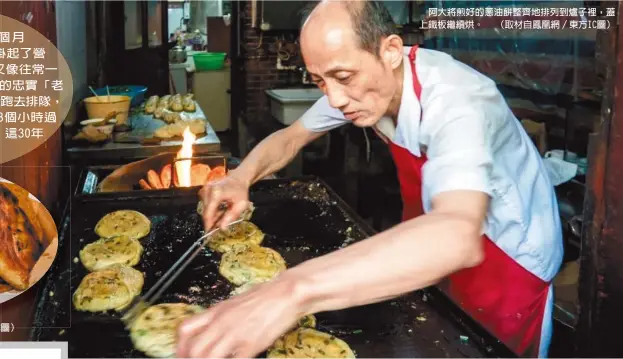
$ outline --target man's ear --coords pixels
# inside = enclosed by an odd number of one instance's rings
[[[401,65],[403,57],[403,42],[400,36],[393,34],[383,39],[381,46],[381,57],[387,66],[388,65],[393,70],[397,68]]]

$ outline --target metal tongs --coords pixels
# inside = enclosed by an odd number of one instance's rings
[[[191,246],[158,281],[146,294],[141,297],[137,297],[129,304],[122,317],[122,320],[125,324],[126,329],[129,329],[136,318],[146,309],[159,299],[161,295],[200,252],[208,242],[211,236],[215,233],[221,230],[221,228],[216,228],[205,234],[195,241]],[[228,228],[235,224],[242,222],[245,219],[239,219],[228,224],[227,227]]]

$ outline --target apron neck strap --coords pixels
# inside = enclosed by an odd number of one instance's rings
[[[415,65],[416,57],[416,53],[418,49],[418,45],[414,45],[416,46],[411,47],[409,54],[409,63],[411,67],[411,71],[413,80],[413,86],[417,99],[420,100],[422,88],[418,78]]]

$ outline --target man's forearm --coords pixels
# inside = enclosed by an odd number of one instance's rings
[[[295,123],[289,128],[275,132],[260,142],[246,157],[238,167],[230,172],[230,174],[242,180],[250,186],[257,181],[282,169],[293,159],[305,144],[314,139],[322,135],[324,133],[311,134],[307,134],[300,124]]]
[[[274,133],[259,143],[247,156],[242,162],[239,167],[232,171],[232,175],[236,176],[241,179],[250,186],[258,180],[262,178],[278,171],[287,165],[296,155],[298,150],[292,141],[288,141],[279,133]]]
[[[293,293],[304,314],[340,309],[377,302],[401,295],[434,284],[446,276],[460,269],[478,264],[482,259],[482,245],[479,232],[471,227],[464,219],[445,214],[429,214],[401,224],[389,230],[340,250],[306,262],[284,273],[280,281],[292,287]]]

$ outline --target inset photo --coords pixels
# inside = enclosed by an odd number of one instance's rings
[[[56,225],[50,213],[40,201],[22,187],[5,179],[0,178],[0,303],[6,302],[27,290],[41,279],[49,269],[56,256],[58,247],[58,234]]]

